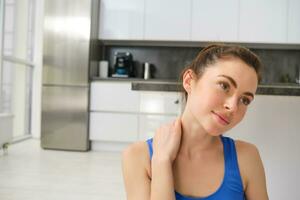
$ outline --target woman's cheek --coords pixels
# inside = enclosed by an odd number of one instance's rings
[[[240,109],[240,112],[236,114],[234,121],[235,121],[234,123],[234,127],[236,125],[241,121],[243,120],[241,119],[243,119],[245,115],[247,110],[246,109],[242,109],[241,111]]]
[[[210,104],[214,105],[218,105],[218,106],[222,105],[222,104],[224,101],[224,94],[223,94],[218,91],[215,92],[210,94],[210,98],[206,99],[210,102]]]

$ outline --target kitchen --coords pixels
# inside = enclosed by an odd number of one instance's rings
[[[72,149],[74,144],[85,143],[84,148],[92,150],[77,156],[85,161],[84,154],[90,154],[93,158],[99,156],[115,164],[110,167],[116,171],[109,173],[115,175],[115,184],[104,190],[112,192],[104,198],[99,197],[94,199],[125,199],[120,167],[120,153],[129,143],[151,137],[158,126],[178,116],[184,107],[180,85],[177,83],[179,73],[208,42],[225,42],[245,45],[260,56],[264,64],[263,78],[252,106],[243,122],[227,133],[234,138],[239,138],[253,143],[259,148],[266,171],[269,199],[298,199],[296,182],[300,176],[298,170],[300,163],[297,155],[300,151],[297,146],[299,125],[297,116],[300,110],[299,92],[300,42],[300,17],[297,11],[300,5],[298,0],[256,1],[234,0],[223,2],[212,1],[208,2],[194,0],[184,1],[113,0],[87,1],[79,6],[73,1],[72,11],[82,14],[84,9],[91,10],[91,27],[86,23],[87,15],[74,21],[62,17],[68,10],[64,2],[55,6],[45,1],[35,1],[35,16],[34,54],[30,63],[26,62],[32,72],[32,80],[31,97],[26,102],[30,101],[32,106],[25,113],[30,116],[30,120],[26,119],[29,134],[18,142],[8,146],[7,155],[0,156],[0,175],[6,179],[10,177],[3,172],[11,170],[8,164],[14,153],[22,157],[20,144],[29,148],[23,156],[32,154],[29,146],[41,141],[42,149],[35,145],[42,155],[56,156],[62,163],[65,157],[71,155],[64,151],[53,151],[45,149]],[[80,129],[90,129],[81,141],[75,141],[76,137],[65,135],[65,139],[55,139],[42,140],[44,125],[61,122],[64,128],[63,121],[73,120],[72,113],[60,112],[54,120],[50,122],[44,106],[48,99],[55,99],[47,104],[54,110],[77,110],[76,102],[84,98],[86,103],[83,112],[90,123],[81,124]],[[44,101],[45,93],[43,87],[48,86],[53,87],[51,78],[56,77],[63,81],[56,84],[60,85],[70,80],[77,75],[77,80],[87,83],[88,92],[84,95],[70,96],[65,95],[65,99],[49,95]],[[111,77],[115,74],[120,75],[123,71],[118,71],[115,63],[117,55],[123,56],[129,52],[124,60],[129,59],[135,71],[134,77]],[[77,62],[86,62],[89,69],[78,76],[74,71],[60,71],[49,67],[57,61],[78,66]],[[22,197],[8,193],[15,187],[20,190],[22,195],[27,195],[21,185],[17,187],[13,181],[7,186],[0,180],[2,191],[0,195],[9,199],[17,199]],[[5,51],[6,39],[2,34],[2,62],[17,62],[14,56]],[[74,35],[64,46],[60,37],[54,37],[62,30],[71,31],[73,27]],[[76,52],[77,46],[81,46],[73,60],[63,60],[69,51]],[[11,113],[2,116],[14,116],[13,121],[23,121],[17,113],[11,109]],[[2,1],[1,9],[15,1]],[[52,25],[57,27],[56,32],[46,28]],[[11,141],[1,133],[0,139]],[[100,179],[104,177],[106,173],[98,172],[104,176],[94,175]],[[41,195],[42,188],[37,187],[37,194]],[[103,166],[102,162],[97,159],[96,165]],[[58,97],[68,93],[61,90]],[[86,187],[87,194],[95,195]],[[0,125],[9,123],[3,122],[1,113]],[[14,94],[21,95],[22,88]],[[109,166],[105,165],[103,170],[108,170]],[[60,13],[54,18],[53,12]],[[83,191],[79,196],[84,200]],[[96,191],[98,187],[91,185]],[[60,189],[54,187],[53,192]],[[103,192],[99,187],[99,195]],[[60,199],[57,195],[51,197]],[[54,25],[55,20],[60,24]],[[71,44],[77,39],[78,43]],[[14,79],[22,83],[21,79]],[[21,98],[13,96],[22,100],[26,95]],[[120,192],[116,194],[117,187]],[[148,65],[149,71],[145,70]]]

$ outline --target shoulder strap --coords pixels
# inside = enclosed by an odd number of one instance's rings
[[[150,161],[152,159],[153,151],[153,145],[152,147],[153,143],[153,138],[151,138],[146,141],[148,145],[149,152],[150,156]]]
[[[237,157],[237,154],[234,140],[228,137],[221,136],[224,147],[224,151],[225,167],[225,172],[228,179],[231,183],[230,185],[241,191],[243,191],[243,186],[239,168]]]

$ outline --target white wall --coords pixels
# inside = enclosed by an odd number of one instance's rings
[[[256,145],[260,151],[261,156],[265,167],[269,195],[269,199],[273,200],[294,199],[300,199],[299,186],[298,184],[300,179],[300,127],[300,97],[290,96],[286,96],[256,95],[255,100],[249,109],[243,121],[236,127],[228,132],[228,136],[247,141]]]
[[[26,119],[28,116],[25,109],[26,107],[26,89],[27,85],[25,83],[27,82],[26,79],[27,66],[15,63],[12,65],[14,66],[13,73],[14,74],[12,82],[13,87],[12,88],[13,92],[12,105],[12,110],[14,114],[13,129],[13,136],[14,138],[25,135],[27,133],[23,132],[26,130]],[[13,37],[14,40],[13,53],[12,55],[19,58],[25,58],[28,50],[28,46],[24,44],[28,37],[28,30],[29,24],[28,20],[29,2],[28,0],[22,1],[15,1],[14,9],[13,13],[15,17],[7,20],[11,23],[14,22]]]
[[[36,18],[34,45],[34,55],[33,62],[35,63],[35,67],[33,73],[33,78],[32,99],[32,108],[31,129],[32,137],[35,138],[40,138],[41,132],[41,101],[42,79],[42,70],[43,62],[42,64],[43,50],[43,28],[44,6],[44,0],[40,0],[36,1],[36,11],[35,16],[36,14],[35,20]]]
[[[2,61],[1,63],[2,59],[2,40],[3,34],[2,36],[3,32],[3,21],[4,15],[3,17],[4,5],[4,1],[0,1],[0,87],[1,89],[2,78]],[[1,90],[0,88],[0,108],[1,110],[2,97]]]

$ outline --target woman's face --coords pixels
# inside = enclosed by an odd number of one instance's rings
[[[214,64],[206,68],[202,76],[198,79],[192,78],[190,85],[190,89],[188,93],[187,107],[195,120],[199,122],[202,127],[210,134],[216,136],[222,134],[233,127],[240,122],[243,118],[251,101],[253,101],[255,92],[256,92],[258,79],[255,70],[239,59],[235,58],[230,58],[226,59],[220,59]]]

